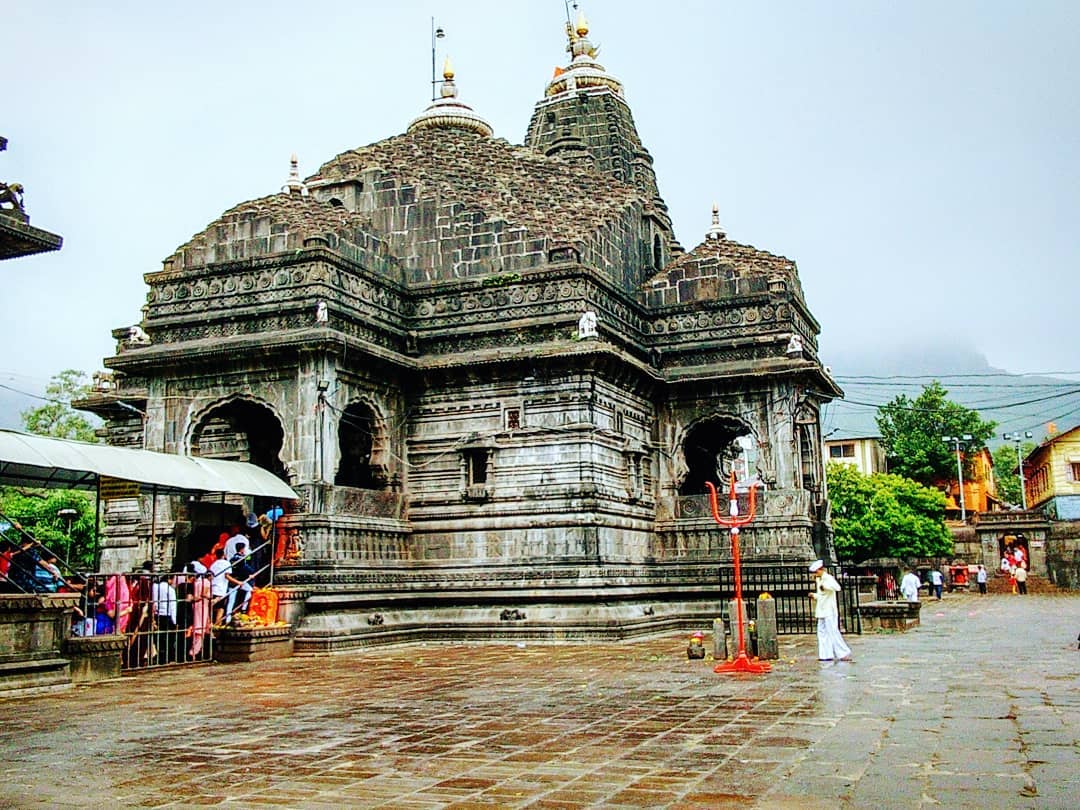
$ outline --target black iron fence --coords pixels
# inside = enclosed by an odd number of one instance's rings
[[[816,632],[817,621],[814,615],[814,603],[808,596],[816,588],[814,576],[809,572],[806,563],[745,563],[741,566],[743,596],[749,619],[755,619],[757,598],[767,592],[776,603],[778,634],[812,634]],[[830,570],[841,585],[838,601],[841,630],[846,633],[861,634],[861,622],[858,609],[859,603],[858,578],[841,567]],[[719,568],[720,589],[727,611],[727,604],[735,596],[734,567]]]

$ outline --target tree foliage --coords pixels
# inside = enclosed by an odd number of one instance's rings
[[[857,562],[874,557],[928,557],[951,556],[953,549],[953,539],[944,521],[945,495],[939,491],[898,475],[888,474],[864,475],[851,465],[829,464],[826,469],[836,550],[840,558]]]
[[[1018,505],[1023,503],[1020,478],[1017,468],[1018,467],[1016,447],[1011,443],[1000,446],[993,451],[994,473],[998,496],[1003,501],[1009,504]],[[1036,445],[1032,442],[1026,442],[1021,445],[1021,458],[1025,457],[1035,449]]]
[[[29,534],[64,559],[76,570],[88,570],[93,566],[95,551],[95,513],[93,498],[84,492],[57,489],[45,490],[5,487],[0,490],[0,520],[19,523]],[[69,535],[67,520],[59,514],[61,509],[75,509],[76,515],[72,520]],[[11,531],[4,530],[9,539],[19,539]]]
[[[21,416],[24,426],[28,432],[52,437],[92,442],[98,441],[93,424],[87,417],[75,411],[70,404],[72,400],[84,397],[90,392],[90,385],[84,372],[72,369],[67,369],[53,376],[45,390],[46,397],[49,401],[45,405],[22,412]]]
[[[7,521],[17,522],[32,536],[69,563],[73,569],[84,570],[93,567],[96,550],[95,533],[95,506],[92,497],[80,491],[57,489],[37,489],[6,487],[0,490],[0,512]],[[23,425],[28,432],[59,438],[98,442],[94,427],[89,419],[72,408],[69,402],[87,395],[90,389],[85,372],[69,369],[53,376],[45,390],[48,401],[45,405],[22,412]],[[59,514],[61,510],[74,509],[77,515],[72,519],[69,533],[67,519]]]
[[[889,471],[926,485],[956,479],[956,445],[942,440],[944,436],[961,437],[966,434],[973,438],[965,443],[968,451],[982,449],[995,431],[996,423],[983,420],[977,411],[965,407],[947,398],[948,391],[936,380],[925,386],[922,393],[913,400],[902,394],[878,409],[877,421]]]

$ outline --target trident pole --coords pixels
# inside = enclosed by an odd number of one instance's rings
[[[749,524],[755,516],[756,502],[756,483],[751,484],[749,498],[748,514],[739,515],[735,475],[732,471],[730,478],[729,509],[727,517],[721,517],[718,507],[718,497],[716,487],[710,482],[705,482],[709,491],[710,503],[714,519],[719,525],[729,529],[731,538],[734,568],[738,639],[738,651],[734,661],[722,662],[714,668],[714,672],[723,674],[744,672],[754,674],[761,674],[771,671],[771,664],[756,659],[751,660],[746,653],[744,618],[741,575],[741,558],[739,542],[740,527]]]

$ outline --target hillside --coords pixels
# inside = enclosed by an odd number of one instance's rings
[[[940,349],[932,346],[921,349],[909,347],[886,354],[835,353],[826,359],[837,382],[845,392],[845,397],[826,406],[822,428],[823,437],[847,438],[879,435],[875,419],[877,407],[902,394],[915,398],[931,380],[938,379],[949,392],[950,399],[978,411],[983,418],[995,421],[998,425],[992,445],[1000,444],[1003,432],[1032,431],[1034,442],[1041,442],[1047,436],[1048,423],[1055,423],[1059,433],[1080,424],[1080,381],[1063,378],[1011,374],[991,367],[979,353]]]

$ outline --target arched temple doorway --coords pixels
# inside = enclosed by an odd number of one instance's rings
[[[251,463],[269,471],[285,481],[289,480],[281,456],[284,443],[284,433],[277,415],[266,405],[248,398],[237,397],[212,406],[196,417],[190,436],[190,453],[198,457]],[[244,526],[247,511],[251,509],[257,514],[263,514],[269,507],[281,505],[267,499],[256,498],[246,505],[244,497],[218,495],[190,498],[187,506],[191,529],[190,534],[178,539],[174,566],[182,565],[207,552],[224,532],[231,532]],[[257,557],[261,568],[267,552],[257,552],[263,556]],[[250,549],[256,551],[257,538],[253,536]]]
[[[248,399],[234,399],[212,408],[202,416],[192,433],[191,454],[202,457],[248,462],[274,473],[283,480],[288,480],[284,465],[280,458],[284,440],[284,433],[277,416],[265,405]]]
[[[383,489],[387,483],[386,470],[376,457],[380,443],[377,438],[376,417],[372,409],[361,401],[349,405],[342,414],[339,422],[338,435],[340,458],[334,481],[335,485],[367,489]]]
[[[733,470],[738,480],[744,481],[755,476],[757,471],[757,443],[750,428],[740,420],[725,416],[712,416],[690,427],[682,447],[687,470],[679,489],[679,494],[685,496],[706,493],[705,483],[710,482],[723,491]]]

